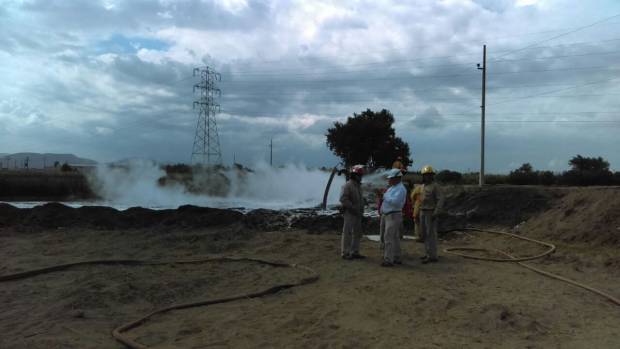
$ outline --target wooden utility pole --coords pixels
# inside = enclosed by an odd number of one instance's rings
[[[479,182],[479,186],[483,186],[485,183],[485,122],[486,90],[486,44],[483,47],[483,60],[482,67],[480,67],[480,64],[477,65],[479,70],[482,70],[482,90],[481,113],[481,158],[480,165]]]

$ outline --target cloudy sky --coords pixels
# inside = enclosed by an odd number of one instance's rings
[[[437,0],[385,1],[116,0],[0,0],[0,134],[0,153],[31,152],[73,153],[103,162],[127,158],[147,158],[165,162],[189,162],[197,117],[192,105],[193,67],[208,65],[221,73],[221,113],[217,116],[224,163],[267,160],[269,139],[273,138],[275,163],[296,162],[312,166],[333,165],[338,161],[326,148],[324,133],[331,124],[365,108],[391,110],[396,117],[396,133],[410,144],[416,167],[428,163],[442,169],[475,170],[479,165],[481,72],[475,66],[482,61],[482,44],[488,45],[487,138],[487,170],[504,173],[528,161],[537,169],[564,170],[571,155],[603,156],[620,171],[620,157],[620,2],[613,0]]]

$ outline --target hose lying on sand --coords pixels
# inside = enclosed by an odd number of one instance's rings
[[[22,279],[52,272],[64,270],[78,266],[89,265],[147,265],[151,266],[156,265],[179,264],[195,264],[215,262],[240,262],[244,261],[257,263],[274,267],[295,268],[307,271],[310,275],[297,282],[277,285],[260,291],[223,298],[174,305],[156,310],[136,320],[118,327],[112,331],[112,335],[116,340],[133,349],[145,349],[149,347],[123,336],[123,333],[139,326],[155,315],[161,314],[175,310],[225,303],[237,300],[255,298],[271,295],[283,290],[312,283],[319,279],[318,274],[313,270],[307,267],[295,264],[276,262],[253,258],[237,257],[216,257],[191,260],[155,261],[123,259],[115,260],[93,260],[64,264],[7,275],[0,277],[0,282]]]
[[[475,228],[461,228],[448,231],[471,231],[487,233],[506,236],[523,240],[541,245],[547,248],[544,252],[533,256],[525,257],[516,257],[504,251],[490,248],[479,248],[463,247],[445,248],[444,252],[466,258],[488,261],[503,262],[512,262],[517,264],[542,275],[562,281],[587,290],[603,297],[615,304],[620,306],[620,300],[609,294],[595,288],[561,276],[556,274],[545,271],[522,262],[541,258],[551,254],[556,250],[556,246],[550,243],[510,233],[497,231],[486,230]],[[484,257],[458,252],[456,251],[466,251],[489,252],[499,254],[507,258],[500,258]]]

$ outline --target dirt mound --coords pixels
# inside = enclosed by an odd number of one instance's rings
[[[244,224],[251,228],[263,231],[271,231],[284,230],[289,227],[289,218],[290,214],[287,212],[265,209],[258,209],[248,212],[244,217]]]
[[[109,207],[93,206],[85,206],[78,208],[74,208],[57,203],[50,203],[29,209],[19,209],[9,205],[0,205],[0,226],[11,226],[19,228],[47,228],[72,227],[84,227],[96,229],[117,229],[148,228],[160,226],[165,227],[171,226],[184,228],[217,226],[218,225],[230,225],[242,221],[244,215],[237,211],[186,205],[173,210],[154,210],[136,207],[121,211]]]
[[[338,214],[331,215],[321,214],[316,209],[281,211],[262,209],[253,210],[244,215],[236,210],[208,208],[188,205],[169,210],[154,210],[136,207],[121,211],[109,207],[91,206],[73,208],[57,203],[51,203],[29,209],[20,209],[4,204],[0,205],[0,226],[8,226],[40,228],[75,227],[85,227],[99,229],[124,229],[162,227],[179,228],[204,227],[219,225],[241,224],[250,229],[261,231],[271,231],[293,229],[303,229],[315,234],[340,232],[342,225],[342,215]],[[443,187],[446,203],[444,212],[440,220],[439,231],[447,231],[471,225],[495,225],[514,226],[547,208],[554,196],[551,192],[542,188],[530,187],[484,187]],[[379,230],[379,217],[366,216],[363,223],[364,234],[376,234]],[[413,229],[411,220],[405,220],[405,228],[409,233]]]
[[[532,235],[548,237],[565,242],[584,242],[597,245],[620,245],[620,188],[574,188],[566,189],[567,193],[553,207],[522,225],[522,230]]]
[[[313,234],[319,234],[329,232],[338,232],[342,229],[343,219],[342,214],[326,215],[321,215],[314,213],[296,216],[292,218],[290,226],[294,229],[303,229]]]
[[[456,221],[439,230],[444,230],[451,226],[457,226],[462,223],[480,225],[493,225],[514,226],[549,208],[558,195],[555,191],[541,187],[509,186],[467,187],[457,186],[443,188],[445,203],[446,219]]]

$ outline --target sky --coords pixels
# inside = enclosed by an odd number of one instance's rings
[[[221,74],[221,112],[216,116],[224,164],[269,161],[269,139],[273,139],[274,164],[298,163],[310,166],[332,166],[340,162],[325,145],[325,132],[331,125],[365,109],[387,109],[394,113],[396,134],[410,144],[415,170],[428,163],[441,170],[476,171],[480,163],[480,106],[482,73],[475,65],[482,62],[482,46],[487,44],[486,172],[505,173],[529,161],[535,169],[558,171],[568,169],[568,160],[576,154],[605,157],[615,170],[620,170],[620,33],[620,1],[516,0],[361,0],[357,1],[141,0],[0,0],[0,117],[0,153],[31,152],[71,153],[103,162],[141,157],[167,163],[190,162],[198,112],[192,108],[195,99],[193,68],[207,66]]]

